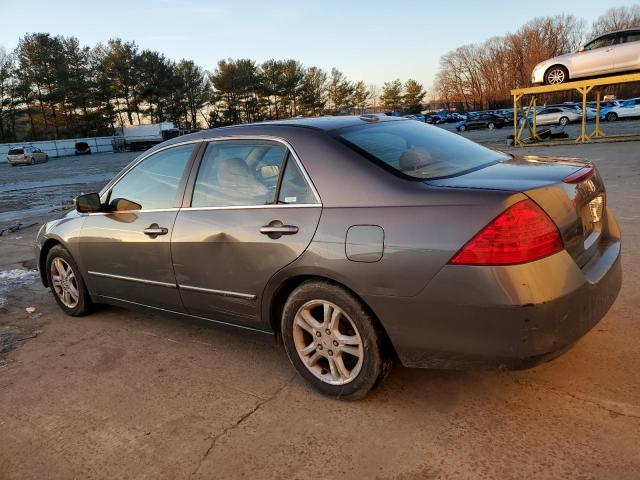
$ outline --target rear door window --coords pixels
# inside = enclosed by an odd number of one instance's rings
[[[625,34],[624,39],[623,38],[624,43],[627,43],[640,41],[640,31],[636,32],[632,32]]]
[[[332,132],[337,139],[359,153],[381,166],[396,173],[418,179],[433,179],[457,175],[508,159],[506,155],[489,149],[453,133],[415,121],[399,120],[361,125],[339,129]]]
[[[277,186],[281,168],[288,152],[287,148],[282,144],[263,140],[228,140],[208,143],[207,147],[200,165],[194,188],[191,207],[213,207],[256,206],[274,203]]]
[[[306,180],[299,166],[293,157],[290,156],[287,160],[285,169],[282,178],[279,192],[278,203],[285,204],[316,204],[317,200],[309,184]]]

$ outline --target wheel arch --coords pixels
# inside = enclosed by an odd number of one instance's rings
[[[352,288],[343,282],[324,274],[315,272],[310,272],[306,273],[301,273],[290,276],[280,281],[276,287],[271,289],[272,292],[263,304],[262,312],[265,316],[278,341],[280,341],[281,331],[281,324],[280,320],[285,303],[292,292],[300,285],[305,282],[314,280],[327,282],[344,289],[356,298],[365,308],[374,320],[375,325],[382,337],[383,344],[386,351],[391,354],[394,358],[398,358],[397,353],[384,326],[375,312],[367,302]]]
[[[52,238],[48,238],[43,244],[40,253],[39,257],[38,262],[39,271],[42,283],[45,287],[49,287],[48,280],[46,272],[46,260],[49,252],[54,246],[63,244],[58,239]]]

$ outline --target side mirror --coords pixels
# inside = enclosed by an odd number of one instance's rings
[[[102,206],[99,195],[96,193],[91,193],[78,196],[74,200],[74,204],[77,211],[81,213],[93,213],[102,211]]]
[[[579,47],[578,52],[580,53],[584,51],[585,49],[585,48],[583,45]]]

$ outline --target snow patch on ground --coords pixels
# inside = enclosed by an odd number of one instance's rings
[[[4,306],[6,302],[5,294],[12,290],[32,284],[38,276],[38,272],[35,270],[12,269],[10,270],[0,270],[0,307]]]

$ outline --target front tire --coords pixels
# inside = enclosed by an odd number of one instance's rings
[[[618,115],[614,112],[610,112],[605,116],[606,120],[610,122],[617,121],[618,117]]]
[[[79,269],[73,258],[67,250],[60,245],[55,245],[48,253],[46,263],[46,270],[48,283],[54,297],[59,306],[67,315],[74,316],[83,316],[90,312],[92,307],[92,303]]]
[[[559,119],[559,124],[564,127],[565,126],[569,123],[569,118],[564,116]]]
[[[566,68],[560,65],[556,65],[548,69],[546,73],[545,72],[544,83],[547,85],[557,85],[566,82],[569,78],[568,72]]]
[[[489,130],[493,130],[495,128],[495,124],[493,122],[489,122],[487,126]]]
[[[464,132],[466,130],[466,126],[465,125],[461,125],[458,127],[458,131],[460,132]]]
[[[338,398],[353,400],[362,398],[375,386],[381,382],[389,371],[392,363],[384,349],[384,338],[375,320],[362,303],[345,289],[325,281],[309,281],[303,283],[290,294],[283,311],[281,329],[284,346],[290,361],[301,376],[321,393]]]

